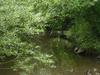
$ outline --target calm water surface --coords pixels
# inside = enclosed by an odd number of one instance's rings
[[[63,59],[61,61],[57,66],[57,67],[53,69],[49,69],[48,67],[48,69],[42,68],[38,69],[35,73],[33,70],[33,74],[29,74],[32,75],[100,75],[100,62],[92,58],[80,57],[80,56],[75,59],[71,58],[71,59],[75,61],[72,63],[68,63],[67,60]],[[6,63],[4,64],[0,64],[0,75],[19,75],[19,72],[14,71],[11,69],[10,68],[11,65],[13,65],[13,63]],[[45,50],[49,48],[50,44],[48,40],[48,39],[43,39],[41,40],[43,41],[38,43],[43,45],[43,48],[45,48]]]

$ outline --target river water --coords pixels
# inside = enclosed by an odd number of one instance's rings
[[[74,58],[72,57],[70,58],[71,62],[67,62],[70,60],[66,59],[63,59],[58,62],[57,63],[56,67],[52,69],[50,68],[40,68],[36,70],[38,71],[34,72],[34,70],[32,74],[28,74],[31,75],[100,75],[100,62],[97,60],[91,57],[78,56]],[[13,71],[10,67],[14,64],[12,63],[13,62],[9,63],[0,64],[0,75],[20,75],[19,72],[15,71]],[[48,42],[48,39],[43,39],[41,40],[43,41],[38,43],[41,44],[45,50],[49,48],[53,45],[55,44],[53,43],[54,44],[50,44],[50,39]],[[23,73],[22,75],[24,75]]]
[[[55,67],[57,68],[51,69],[46,69],[44,68],[38,69],[38,71],[32,74],[29,75],[100,75],[100,62],[95,61],[95,60],[85,58],[81,58],[79,59],[75,62],[73,66],[68,66],[68,65],[66,62],[67,66],[66,66],[64,61],[64,65],[60,66]],[[4,65],[0,65],[0,75],[19,75],[19,73],[15,71],[14,71],[11,69],[10,69],[8,65],[10,64],[6,64]]]

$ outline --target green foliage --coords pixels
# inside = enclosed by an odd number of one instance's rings
[[[100,49],[100,20],[99,22],[100,18],[100,1],[98,0],[0,0],[0,56],[6,56],[8,57],[13,55],[17,57],[24,57],[28,55],[30,55],[34,58],[32,58],[33,61],[33,59],[43,63],[44,64],[50,64],[54,63],[52,59],[51,60],[51,55],[42,54],[38,48],[37,47],[37,43],[33,41],[34,37],[39,35],[42,32],[44,32],[44,29],[46,25],[48,25],[54,28],[54,29],[61,28],[61,27],[64,23],[65,19],[65,17],[70,17],[75,18],[74,23],[75,21],[75,25],[71,28],[69,29],[69,33],[70,31],[72,38],[74,35],[75,39],[74,41],[80,46],[84,48],[91,48]],[[30,62],[31,58],[29,58],[24,61],[29,60]],[[34,53],[36,51],[39,53],[35,53],[35,56]],[[23,65],[23,63],[20,64]]]
[[[90,7],[83,12],[82,11],[78,17],[77,15],[75,22],[75,26],[73,26],[71,30],[72,34],[72,36],[74,36],[77,43],[77,45],[78,45],[83,48],[88,48],[86,49],[90,48],[98,50],[100,49],[99,42],[100,44],[100,39],[99,41],[100,37],[100,24],[99,26],[100,22],[99,19],[100,21],[99,15],[100,17],[99,11],[100,13],[100,2],[98,1],[99,2],[94,5]]]

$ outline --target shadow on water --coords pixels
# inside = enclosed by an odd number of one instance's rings
[[[11,66],[12,66],[14,62],[11,62],[7,63],[0,63],[0,75],[19,75],[19,73],[15,71],[14,72],[12,68],[11,70]]]
[[[56,62],[55,63],[56,67],[54,68],[47,68],[38,66],[38,68],[34,70],[33,69],[33,73],[29,75],[100,75],[100,62],[92,58],[88,58],[77,55],[75,55],[70,52],[66,50],[66,43],[68,43],[64,41],[66,40],[63,40],[56,38],[51,39],[47,37],[43,37],[43,36],[40,38],[36,38],[39,40],[35,42],[37,43],[37,44],[41,46],[44,52],[49,52],[47,53],[52,52],[55,56],[56,60],[55,60]],[[0,64],[0,75],[19,75],[19,73],[15,71],[14,71],[11,69],[10,68],[13,64],[15,62],[9,62],[11,63]],[[51,51],[52,50],[54,51]]]

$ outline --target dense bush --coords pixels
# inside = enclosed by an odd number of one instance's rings
[[[100,17],[99,11],[100,13],[100,4],[99,0],[96,4],[90,7],[83,12],[81,13],[80,14],[75,21],[75,26],[73,26],[72,30],[72,34],[75,36],[77,44],[83,48],[87,48],[99,50],[100,48],[99,43],[100,45],[100,39],[99,41],[100,37],[100,24],[99,26],[100,22],[99,19],[100,21],[99,15]]]

